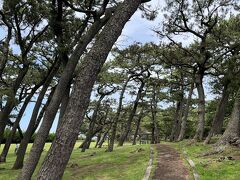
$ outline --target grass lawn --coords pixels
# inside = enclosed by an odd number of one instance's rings
[[[63,179],[68,180],[132,180],[141,180],[144,174],[149,160],[150,150],[150,145],[137,145],[133,146],[128,144],[122,147],[116,147],[114,151],[110,153],[105,151],[105,147],[100,149],[96,148],[91,148],[83,153],[77,148],[81,142],[77,142],[66,169],[64,174]],[[6,163],[0,164],[0,180],[7,180],[16,179],[19,172],[19,170],[11,170],[16,157],[14,151],[15,145],[12,145]],[[41,162],[49,147],[50,147],[50,143],[45,144],[45,150],[42,156]],[[29,152],[31,145],[28,146],[28,152]],[[3,146],[2,144],[0,150],[2,150]],[[137,150],[141,148],[141,151],[137,151]]]
[[[203,153],[208,152],[212,149],[212,145],[205,145],[202,143],[198,143],[190,144],[189,141],[182,141],[184,142],[172,143],[166,143],[173,146],[177,149],[182,152],[183,147],[185,149],[189,157],[193,160],[195,164],[201,180],[240,180],[240,150],[239,148],[231,147],[227,148],[224,152],[217,154],[210,155],[206,156],[203,156]],[[217,160],[221,157],[228,157],[226,156],[230,156],[234,158],[236,160],[227,160],[227,159],[220,162]]]

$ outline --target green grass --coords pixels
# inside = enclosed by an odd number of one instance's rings
[[[189,141],[182,141],[184,142],[174,143],[167,143],[173,146],[177,149],[182,152],[182,149],[185,149],[189,157],[193,160],[195,164],[201,180],[240,180],[240,149],[238,148],[232,147],[228,147],[224,152],[216,154],[205,156],[203,156],[203,153],[212,151],[212,145],[205,145],[202,143],[198,143],[190,144]],[[221,162],[218,161],[219,157],[225,157],[227,156],[231,156],[236,160],[224,160]]]
[[[138,180],[142,179],[146,169],[149,160],[150,150],[150,145],[137,145],[133,146],[128,144],[122,147],[116,147],[113,152],[106,152],[104,147],[100,149],[96,148],[91,148],[83,153],[77,148],[81,142],[77,142],[74,149],[64,174],[63,179],[68,180],[106,180]],[[6,163],[0,164],[0,180],[7,180],[16,179],[19,172],[19,170],[11,170],[16,157],[14,151],[15,145],[12,145]],[[48,148],[49,150],[50,145],[48,142],[45,146],[45,150],[42,156],[41,162],[46,154]],[[30,149],[31,145],[29,145],[27,153],[28,153]],[[140,147],[144,151],[137,151]],[[1,146],[0,150],[2,150],[3,146]],[[36,168],[38,169],[40,165]],[[92,142],[92,146],[94,145]]]

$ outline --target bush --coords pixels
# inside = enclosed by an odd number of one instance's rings
[[[6,143],[6,139],[10,136],[11,130],[10,128],[6,128],[4,132],[4,135],[1,143],[4,144]],[[13,137],[12,143],[20,143],[22,138],[21,137],[19,132],[18,131],[14,134],[16,135]],[[52,142],[55,137],[55,133],[50,133],[48,136],[47,140],[45,141],[48,142]],[[31,138],[30,143],[33,143],[36,137],[36,133],[34,133]],[[24,137],[24,133],[23,131],[23,135]]]

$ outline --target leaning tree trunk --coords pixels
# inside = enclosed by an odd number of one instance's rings
[[[0,77],[2,77],[3,72],[7,63],[9,55],[9,51],[10,47],[9,48],[10,41],[12,37],[12,25],[9,23],[7,23],[8,28],[8,32],[4,42],[3,41],[2,49],[2,53],[0,57]]]
[[[28,71],[29,66],[28,65],[24,65],[22,69],[19,71],[18,76],[15,81],[11,89],[11,96],[7,97],[6,104],[2,111],[0,113],[0,145],[2,140],[4,132],[7,122],[7,120],[11,112],[15,105],[14,103],[14,99],[19,88],[24,78]]]
[[[142,118],[143,118],[143,107],[142,107],[139,115],[137,121],[136,129],[134,135],[133,141],[132,145],[136,145],[136,141],[140,126]]]
[[[21,141],[17,155],[17,157],[13,166],[13,169],[19,169],[23,167],[23,163],[27,147],[30,140],[34,132],[34,129],[38,115],[40,109],[44,98],[50,84],[51,83],[54,76],[57,73],[59,66],[60,65],[56,64],[56,67],[52,69],[51,73],[50,73],[45,82],[40,92],[33,110],[32,115],[29,122],[27,129],[24,134],[24,138]],[[53,91],[54,93],[54,90],[52,90],[51,95]],[[51,98],[50,95],[48,99]]]
[[[77,45],[64,70],[54,94],[51,102],[48,107],[46,111],[40,127],[36,136],[34,143],[32,147],[28,158],[24,165],[22,170],[18,178],[22,180],[26,180],[31,179],[31,177],[36,167],[39,160],[45,144],[45,142],[47,138],[53,122],[56,114],[58,110],[60,104],[64,93],[72,78],[72,76],[79,60],[81,56],[84,52],[87,46],[98,32],[104,25],[109,18],[110,17],[105,17],[105,18],[98,21],[93,24],[88,31],[83,37],[79,39],[78,45]]]
[[[122,108],[122,103],[124,96],[125,91],[128,83],[132,77],[131,75],[129,78],[128,76],[128,78],[124,84],[120,94],[118,106],[116,114],[114,117],[113,122],[112,131],[109,139],[108,148],[108,152],[112,152],[113,151],[115,139],[117,130],[117,126],[120,115]]]
[[[130,113],[127,123],[125,131],[124,131],[119,140],[118,146],[123,146],[124,142],[126,139],[131,129],[132,122],[134,117],[136,113],[137,108],[139,103],[139,101],[141,97],[142,93],[145,83],[142,81],[141,80],[141,84],[138,91],[137,96],[134,102],[133,107]]]
[[[39,95],[36,103],[33,110],[32,115],[30,120],[26,131],[24,134],[23,140],[22,138],[18,151],[17,156],[17,157],[13,166],[13,169],[18,169],[22,168],[25,155],[29,141],[30,141],[35,129],[35,126],[36,124],[39,111],[40,108],[46,92],[51,81],[53,77],[54,76],[50,77],[49,78],[44,85]],[[49,96],[46,104],[48,104],[50,101],[51,100],[54,90],[53,88]]]
[[[67,107],[70,96],[71,85],[69,82],[69,84],[65,91],[62,99],[60,108],[59,119],[57,127],[60,126],[61,126],[61,121],[64,115],[66,108]]]
[[[212,126],[207,137],[204,142],[206,144],[208,144],[210,141],[213,135],[222,133],[221,132],[221,130],[223,125],[225,113],[227,106],[229,95],[229,93],[228,86],[224,86],[224,87],[221,99],[217,107],[216,113],[214,119],[212,123]]]
[[[240,138],[240,89],[239,87],[237,94],[235,98],[234,106],[232,112],[230,120],[224,133],[217,143],[215,144],[220,145],[225,145],[232,141],[233,140],[237,138]]]
[[[98,132],[96,143],[94,148],[97,148],[102,136],[101,131],[99,134]]]
[[[205,119],[205,97],[203,85],[203,75],[202,73],[198,73],[196,77],[196,86],[198,93],[198,123],[196,131],[194,138],[194,140],[200,140],[200,142],[203,138],[204,131]]]
[[[183,115],[183,119],[181,125],[180,133],[179,134],[178,141],[180,141],[184,139],[186,130],[187,128],[187,122],[189,110],[191,104],[192,96],[194,88],[194,82],[192,82],[190,88],[187,100],[185,109]]]
[[[30,93],[26,98],[22,106],[14,123],[13,127],[11,131],[11,133],[6,142],[5,145],[1,154],[0,161],[4,162],[6,161],[6,157],[8,153],[11,143],[17,129],[18,129],[19,125],[19,124],[26,109],[31,99],[34,95],[37,90],[42,86],[53,69],[55,65],[53,65],[50,69],[47,75],[37,84],[33,87]]]
[[[105,131],[101,138],[98,144],[98,148],[101,148],[110,130],[109,128],[106,132]]]
[[[6,160],[7,155],[14,136],[18,127],[19,127],[19,123],[22,118],[23,114],[24,114],[25,110],[31,99],[34,94],[35,91],[32,91],[30,95],[27,97],[22,106],[15,121],[10,134],[7,139],[4,147],[0,157],[0,162],[5,162]]]
[[[120,35],[124,26],[133,14],[137,9],[141,2],[141,0],[126,0],[118,6],[113,16],[105,26],[99,35],[91,49],[89,53],[85,57],[81,65],[81,70],[76,78],[76,80],[65,114],[62,120],[62,126],[58,128],[56,132],[56,136],[48,153],[37,175],[37,179],[49,179],[50,176],[52,180],[53,179],[61,179],[71,154],[78,136],[81,123],[83,119],[89,103],[92,89],[97,76],[101,69],[113,45],[116,41]]]
[[[85,152],[85,150],[90,148],[90,145],[93,137],[102,130],[103,127],[101,126],[99,127],[97,127],[97,128],[93,130],[92,134],[89,135],[87,140],[83,146],[81,152]]]
[[[101,104],[101,103],[105,96],[105,94],[102,94],[98,100],[92,116],[91,120],[86,136],[85,141],[83,143],[81,149],[82,147],[82,152],[85,152],[86,148],[87,150],[90,145],[91,141],[91,140],[94,135],[93,136],[95,125],[97,120],[98,114]]]

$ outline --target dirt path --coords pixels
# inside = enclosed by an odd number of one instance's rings
[[[157,165],[156,170],[153,177],[153,180],[188,180],[189,174],[188,169],[184,166],[183,162],[180,157],[179,153],[173,148],[167,145],[162,144],[158,144],[157,147]]]

